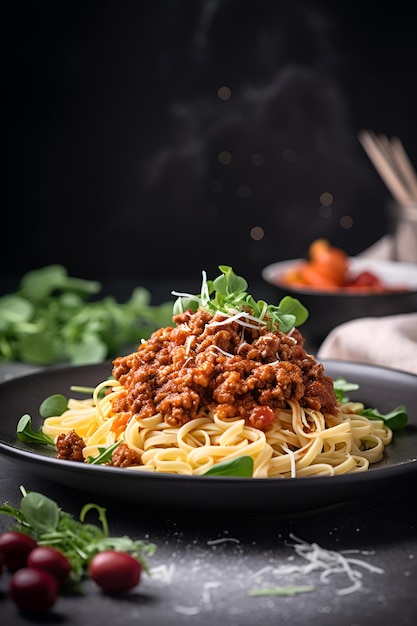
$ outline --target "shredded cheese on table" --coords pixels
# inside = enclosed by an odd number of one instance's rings
[[[321,570],[320,579],[321,582],[327,584],[331,576],[337,574],[345,574],[351,583],[349,586],[336,590],[337,595],[346,595],[354,592],[362,588],[362,584],[363,572],[359,570],[361,568],[370,572],[380,574],[385,573],[382,568],[372,565],[363,559],[344,556],[347,552],[339,552],[326,549],[315,543],[310,543],[295,536],[291,533],[290,536],[295,542],[292,546],[297,554],[306,560],[307,564],[294,564],[282,565],[276,568],[270,567],[263,568],[255,574],[255,578],[268,572],[274,575],[300,574],[305,575],[313,571]],[[349,553],[353,553],[352,549]]]

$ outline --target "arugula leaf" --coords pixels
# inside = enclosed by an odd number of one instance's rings
[[[221,462],[212,467],[202,475],[223,476],[253,477],[253,461],[252,457],[246,455],[234,459]]]
[[[395,408],[389,412],[385,414],[381,414],[378,409],[374,408],[366,408],[358,412],[360,415],[372,420],[383,420],[386,425],[393,430],[403,429],[408,423],[408,415],[405,406],[400,405]]]
[[[88,456],[88,464],[103,464],[111,461],[113,451],[123,442],[120,440],[106,448],[104,447],[98,447],[99,453],[98,457],[94,457]]]
[[[31,418],[29,414],[24,414],[20,419],[17,425],[16,433],[19,440],[24,442],[31,443],[38,443],[51,446],[55,448],[55,444],[54,440],[43,432],[42,427],[37,432],[32,429],[32,423]]]
[[[308,311],[299,300],[290,296],[284,297],[277,306],[268,304],[262,300],[257,301],[246,291],[248,286],[245,279],[235,274],[230,266],[222,265],[218,267],[223,273],[213,281],[207,279],[205,271],[203,275],[200,294],[195,295],[173,291],[172,294],[178,296],[173,308],[174,315],[189,309],[194,312],[199,308],[205,309],[213,314],[218,311],[231,315],[241,312],[248,312],[262,323],[266,323],[271,330],[276,324],[281,332],[287,333],[295,326],[299,326],[305,322],[309,315]]]

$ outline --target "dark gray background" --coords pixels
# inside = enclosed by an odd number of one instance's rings
[[[249,279],[258,278],[265,264],[304,255],[311,240],[322,235],[354,255],[378,240],[387,230],[385,207],[390,195],[358,142],[357,133],[364,128],[400,137],[413,160],[417,163],[414,82],[417,46],[411,5],[400,0],[396,3],[257,0],[30,1],[17,0],[1,2],[2,82],[2,245],[0,249],[1,284],[3,292],[25,271],[51,263],[65,264],[71,274],[91,278],[195,277],[199,284],[202,268],[215,277],[218,264],[229,264]],[[217,96],[222,85],[231,88],[231,97],[224,101]],[[321,198],[326,191],[334,197],[331,205],[323,208]],[[260,227],[265,235],[258,241],[251,236],[252,227]],[[223,165],[218,159],[222,151],[230,152],[231,162]]]

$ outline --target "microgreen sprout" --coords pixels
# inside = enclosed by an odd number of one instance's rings
[[[281,332],[287,333],[296,326],[303,324],[308,317],[308,311],[299,300],[290,296],[286,296],[276,305],[267,304],[264,300],[257,300],[247,292],[248,285],[245,279],[235,274],[230,266],[222,265],[218,267],[222,273],[214,280],[208,280],[205,270],[202,274],[202,282],[200,294],[195,295],[173,291],[172,294],[178,296],[175,302],[173,311],[174,315],[189,309],[194,312],[201,308],[213,314],[217,312],[224,313],[226,317],[234,317],[243,325],[252,326],[251,321],[266,326],[272,331],[276,325]],[[249,321],[245,323],[242,319]]]

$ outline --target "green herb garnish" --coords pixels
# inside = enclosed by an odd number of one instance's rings
[[[95,387],[88,387],[84,386],[72,385],[69,390],[79,393],[89,395],[92,397],[94,393],[95,389]],[[106,387],[101,388],[98,394],[98,398],[100,399],[104,397],[109,389],[111,389],[110,385]],[[114,376],[112,375],[108,377],[108,380],[115,380]]]
[[[404,428],[408,422],[408,414],[405,406],[399,405],[384,415],[376,408],[366,408],[357,411],[358,414],[372,420],[382,420],[387,426],[393,430],[398,430]],[[355,383],[351,383],[342,377],[338,377],[333,381],[335,394],[337,399],[340,403],[345,403],[349,402],[349,397],[345,392],[359,390],[359,385]]]
[[[337,400],[341,403],[345,403],[349,401],[349,398],[346,392],[353,391],[359,389],[359,385],[355,383],[348,382],[345,378],[341,377],[337,377],[333,382],[334,389]]]
[[[17,425],[16,434],[19,440],[28,443],[37,443],[55,447],[55,443],[53,439],[44,433],[41,426],[38,431],[33,430],[31,416],[28,414],[24,414],[20,419]],[[68,406],[67,398],[61,394],[54,394],[44,399],[39,408],[40,415],[43,419],[53,416],[58,416],[67,410]]]
[[[60,394],[54,394],[44,399],[39,408],[40,415],[45,419],[49,417],[62,415],[68,408],[68,400],[64,395]]]
[[[88,461],[89,464],[98,464],[111,463],[113,451],[123,442],[120,440],[114,443],[106,448],[104,447],[98,447],[99,455],[95,457],[89,456]]]
[[[204,475],[219,476],[229,476],[252,477],[253,471],[253,461],[252,457],[245,455],[234,459],[223,461],[210,468]]]
[[[21,486],[23,495],[19,509],[4,503],[0,508],[0,512],[14,517],[17,522],[15,530],[26,533],[35,539],[39,545],[49,545],[61,550],[67,557],[71,563],[72,569],[69,582],[76,587],[87,574],[89,561],[96,553],[106,550],[116,550],[130,553],[141,562],[145,572],[150,573],[144,555],[153,555],[156,549],[156,545],[140,540],[134,540],[127,536],[115,537],[110,536],[106,514],[106,509],[95,504],[90,503],[85,505],[80,512],[79,521],[75,520],[73,516],[61,510],[56,502],[40,493],[34,492],[28,492]],[[101,527],[85,522],[86,514],[94,509],[98,514]]]
[[[248,286],[247,281],[242,277],[236,275],[231,266],[218,266],[222,273],[214,281],[208,280],[204,271],[200,294],[196,295],[176,292],[171,293],[179,297],[174,304],[174,315],[189,309],[194,312],[201,308],[212,313],[221,312],[229,316],[244,313],[248,322],[252,320],[257,323],[266,324],[271,331],[276,324],[280,331],[286,333],[296,326],[303,324],[308,317],[308,312],[298,299],[288,296],[284,297],[277,306],[268,304],[262,300],[257,301],[246,291]]]
[[[70,277],[62,265],[50,265],[24,274],[16,292],[0,296],[0,361],[17,361],[41,365],[50,365],[60,363],[80,364],[97,363],[117,355],[123,349],[149,337],[154,330],[172,323],[172,301],[156,306],[151,306],[150,292],[141,286],[133,290],[130,298],[124,303],[119,303],[113,297],[97,298],[102,287],[99,282]]]
[[[33,430],[31,418],[29,414],[24,414],[20,419],[17,425],[16,433],[19,440],[23,442],[30,443],[34,443],[47,445],[55,448],[55,443],[53,439],[47,435],[43,433],[42,427],[37,431]]]
[[[403,405],[399,405],[391,411],[385,414],[381,414],[376,408],[365,408],[358,412],[360,415],[372,420],[383,420],[386,425],[393,430],[398,430],[403,428],[407,425],[408,421],[408,415],[406,409]]]

